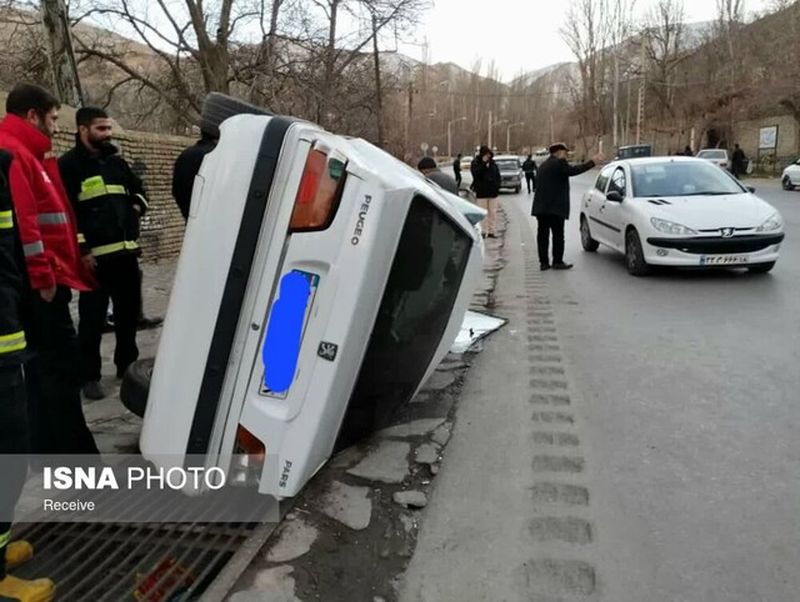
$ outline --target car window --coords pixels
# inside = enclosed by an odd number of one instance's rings
[[[347,419],[361,420],[368,433],[379,416],[389,417],[393,410],[413,394],[441,341],[459,290],[473,243],[466,233],[454,224],[437,208],[423,197],[416,197],[410,206],[358,378],[350,401]]]
[[[705,150],[699,152],[698,156],[702,158],[711,159],[724,159],[728,156],[725,150]]]
[[[613,166],[608,166],[603,169],[598,176],[595,187],[598,191],[605,194],[606,188],[610,175],[613,170]]]
[[[506,159],[502,159],[497,161],[496,162],[499,169],[507,171],[515,170],[520,168],[519,162],[515,160],[511,159],[512,160]]]
[[[613,173],[609,186],[608,191],[618,191],[624,198],[626,196],[627,184],[625,171],[622,167],[618,167]]]
[[[741,194],[747,191],[729,173],[706,161],[693,161],[674,161],[659,163],[650,163],[631,166],[633,192],[637,198],[649,197],[698,196],[736,194]]]

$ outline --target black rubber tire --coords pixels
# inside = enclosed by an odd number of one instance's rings
[[[782,186],[783,190],[788,191],[794,190],[794,186],[791,181],[791,180],[787,174],[782,180]]]
[[[772,262],[752,265],[747,268],[750,273],[759,274],[764,274],[772,270],[777,262]]]
[[[273,115],[268,110],[217,92],[212,92],[205,97],[201,115],[201,130],[206,133],[214,137],[219,137],[219,126],[227,119],[232,116],[242,114],[265,115]]]
[[[515,194],[519,194],[521,191],[521,186],[519,186],[515,188]]]
[[[591,237],[590,227],[587,218],[582,214],[580,221],[581,243],[585,252],[596,252],[599,247],[599,242]]]
[[[626,234],[626,264],[628,271],[631,275],[639,277],[649,275],[653,269],[646,263],[640,239],[637,230],[630,228]]]
[[[120,398],[124,406],[130,411],[139,417],[143,417],[146,409],[149,390],[154,364],[154,358],[148,358],[135,361],[129,366],[123,378],[120,390]]]

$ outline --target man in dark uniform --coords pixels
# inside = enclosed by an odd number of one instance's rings
[[[22,322],[22,296],[28,288],[25,261],[21,244],[15,230],[15,219],[8,182],[8,172],[12,157],[8,152],[0,150],[0,600],[50,600],[54,593],[54,585],[49,579],[23,580],[6,573],[31,559],[33,555],[33,547],[26,541],[10,541],[10,531],[14,510],[27,476],[29,443],[28,439],[27,402],[23,365],[27,358],[27,344]]]
[[[584,173],[605,160],[602,152],[586,163],[573,167],[567,161],[568,149],[564,143],[556,143],[549,147],[550,157],[538,168],[537,183],[531,214],[537,218],[538,226],[537,240],[540,265],[541,270],[557,269],[564,270],[572,268],[572,264],[565,263],[563,259],[564,251],[564,224],[570,213],[570,189],[569,178]],[[553,239],[553,261],[551,265],[549,257],[550,233]]]
[[[526,180],[528,194],[532,193],[536,187],[535,181],[536,171],[536,164],[533,159],[531,154],[528,154],[527,159],[523,162],[522,167]]]
[[[77,111],[76,118],[78,129],[75,146],[58,161],[66,191],[77,215],[80,247],[84,265],[93,271],[100,286],[96,290],[82,293],[79,300],[79,337],[81,350],[83,393],[88,399],[100,399],[106,396],[100,382],[102,361],[100,347],[109,298],[113,300],[116,343],[114,358],[118,378],[122,377],[128,366],[138,358],[136,332],[141,310],[141,274],[138,263],[141,250],[138,244],[140,218],[148,207],[143,185],[112,143],[112,123],[104,110],[85,106]]]

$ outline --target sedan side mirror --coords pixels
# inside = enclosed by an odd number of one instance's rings
[[[618,191],[615,190],[607,192],[606,199],[613,202],[622,203],[623,201],[623,195]]]
[[[756,189],[754,186],[746,186],[747,190],[751,193],[755,193]]]

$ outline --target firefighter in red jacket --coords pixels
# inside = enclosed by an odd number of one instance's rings
[[[22,298],[27,284],[25,263],[21,246],[16,232],[14,214],[8,183],[8,171],[13,157],[0,149],[0,479],[0,594],[0,600],[51,600],[55,586],[49,579],[23,580],[6,573],[32,558],[34,548],[26,541],[10,541],[10,530],[15,507],[26,479],[28,464],[27,454],[29,449],[26,398],[23,364],[27,356],[27,344],[22,320],[23,304]]]
[[[83,267],[80,259],[75,217],[63,187],[56,160],[50,155],[60,106],[58,101],[44,89],[31,84],[19,84],[9,94],[6,101],[6,116],[0,123],[0,148],[9,152],[13,158],[9,172],[9,183],[32,292],[28,309],[31,313],[27,335],[34,356],[26,364],[26,371],[32,451],[37,454],[95,454],[99,453],[83,414],[80,392],[79,347],[69,308],[73,290],[86,291],[93,289],[92,277]]]
[[[101,400],[106,394],[100,384],[102,362],[100,348],[109,299],[113,300],[116,343],[114,362],[117,368],[117,375],[120,379],[129,365],[139,357],[136,342],[137,323],[141,312],[141,274],[138,263],[141,250],[138,244],[141,217],[148,207],[142,182],[112,144],[112,123],[105,111],[90,106],[78,110],[76,116],[77,128],[76,145],[59,160],[61,176],[77,217],[81,253],[84,264],[93,271],[99,284],[97,289],[79,296],[79,337],[83,367],[84,397]]]

